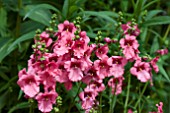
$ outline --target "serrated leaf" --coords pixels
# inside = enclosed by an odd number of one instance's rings
[[[166,24],[170,24],[170,16],[158,16],[156,17],[155,17],[146,21],[141,25],[145,26],[157,25]]]
[[[31,31],[33,32],[30,32],[26,34],[23,35],[16,40],[9,46],[8,51],[12,51],[13,49],[14,47],[15,49],[16,45],[20,43],[29,39],[32,39],[34,37],[35,31]]]
[[[15,111],[16,110],[25,108],[29,108],[30,107],[30,103],[26,102],[21,102],[23,103],[20,103],[12,107],[8,112],[9,113],[11,113]]]

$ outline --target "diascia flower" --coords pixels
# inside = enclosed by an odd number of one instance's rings
[[[105,57],[100,60],[98,60],[94,61],[94,67],[97,71],[97,76],[98,74],[100,79],[105,79],[103,78],[108,77],[110,69],[110,65],[109,67],[107,60],[108,60],[108,57]]]
[[[19,72],[19,81],[18,79],[17,83],[21,88],[21,89],[25,94],[31,98],[33,97],[40,91],[39,86],[40,82],[38,81],[40,80],[38,76],[34,73],[30,72],[30,71],[27,73],[25,68]]]
[[[93,91],[91,90],[87,91],[84,91],[79,94],[79,96],[82,102],[82,109],[86,110],[90,110],[93,106],[95,103],[94,104],[95,96],[94,94],[93,96]]]
[[[123,30],[125,35],[128,34],[132,35],[137,36],[140,34],[140,30],[139,30],[137,25],[132,26],[131,23],[131,22],[126,23],[128,24],[122,24],[121,26]]]
[[[159,59],[159,55],[158,57],[155,57],[155,58],[151,60],[150,64],[151,64],[155,72],[158,73],[159,71],[159,69],[156,63],[157,63]]]
[[[95,52],[97,57],[100,59],[101,59],[108,56],[107,55],[109,49],[107,45],[102,45],[104,46],[100,45],[99,46],[96,51],[97,52]]]
[[[81,80],[83,77],[83,72],[85,68],[82,61],[80,60],[79,60],[72,58],[71,61],[66,61],[64,66],[67,71],[69,72],[68,76],[70,80],[74,82],[77,81]]]
[[[142,82],[147,82],[148,80],[152,80],[151,69],[149,63],[140,61],[141,60],[137,60],[134,65],[130,70],[131,74],[137,77],[139,81],[140,80]]]
[[[125,66],[127,62],[126,58],[125,58],[121,56],[113,56],[109,58],[108,61],[107,61],[110,66],[111,66],[109,76],[114,76],[116,78],[122,76],[123,76],[124,72],[124,66]]]
[[[129,35],[128,34],[124,36],[126,37],[124,39],[123,37],[120,41],[120,45],[123,50],[123,54],[124,54],[127,60],[132,60],[135,59],[133,60],[139,59],[137,54],[139,53],[138,47],[139,47],[138,41],[137,41],[135,36]]]
[[[122,87],[124,78],[122,75],[121,77],[115,78],[111,78],[108,82],[108,86],[112,88],[112,94],[118,95],[119,94],[122,92]]]
[[[50,112],[52,109],[53,108],[52,105],[55,104],[56,100],[56,99],[58,95],[56,92],[47,92],[43,93],[39,93],[36,97],[35,99],[38,101],[38,107],[41,112],[45,113],[46,112]]]

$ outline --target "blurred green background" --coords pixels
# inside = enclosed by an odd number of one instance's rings
[[[138,38],[140,45],[140,50],[143,56],[148,55],[154,58],[154,52],[159,49],[166,48],[170,49],[170,0],[0,0],[0,113],[13,113],[11,112],[20,113],[28,113],[31,105],[29,101],[23,97],[24,95],[16,83],[18,79],[18,71],[27,66],[27,62],[29,57],[32,53],[31,45],[34,43],[33,38],[36,30],[39,29],[43,30],[47,27],[50,26],[49,22],[51,18],[52,14],[56,13],[58,18],[56,22],[57,24],[62,22],[65,20],[73,21],[77,16],[81,16],[82,20],[81,25],[83,30],[86,30],[88,35],[93,42],[98,30],[99,31],[100,29],[103,33],[103,37],[108,36],[115,39],[120,39],[118,26],[122,23],[125,23],[132,20],[133,17],[138,24],[141,30],[141,34]],[[142,98],[142,101],[146,101],[144,105],[140,105],[148,111],[156,110],[155,104],[159,102],[160,100],[164,102],[164,113],[170,113],[170,54],[160,58],[160,60],[158,63],[160,71],[158,74],[153,73],[154,86],[150,87],[148,85],[147,90]],[[131,99],[134,99],[134,101],[138,98],[139,94],[133,93],[135,94],[131,94]],[[115,110],[121,109],[121,103],[117,102],[120,104],[117,104]],[[103,106],[103,111],[107,111],[107,106]],[[120,18],[120,10],[123,14],[123,18]],[[62,105],[63,109],[67,109],[67,106]],[[72,98],[70,92],[67,98]],[[76,107],[73,112],[79,112]],[[64,101],[69,104],[68,99]],[[35,113],[39,112],[36,109]],[[141,88],[143,85],[140,85]]]

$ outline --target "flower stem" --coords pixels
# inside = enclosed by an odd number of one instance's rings
[[[131,74],[129,74],[128,79],[128,80],[127,93],[124,107],[124,113],[127,113],[127,108],[129,97],[130,90],[131,78]]]
[[[144,87],[139,97],[139,98],[136,103],[134,107],[136,109],[144,93],[146,89],[149,82],[147,82]]]
[[[80,82],[77,93],[76,94],[74,98],[73,97],[73,101],[71,105],[69,106],[68,113],[70,113],[71,109],[74,105],[76,100],[77,95],[78,96],[82,83],[83,82]]]
[[[102,91],[100,94],[100,105],[99,108],[100,106],[99,113],[102,113]]]
[[[117,96],[112,94],[111,98],[110,101],[111,99],[110,104],[110,108],[109,113],[113,113],[114,111],[115,104],[117,99]]]

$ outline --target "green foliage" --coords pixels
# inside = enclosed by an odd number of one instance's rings
[[[110,38],[119,40],[121,38],[119,32],[118,25],[130,21],[134,18],[139,25],[141,30],[141,34],[138,38],[142,47],[141,50],[147,54],[151,54],[150,57],[154,57],[154,54],[157,49],[165,48],[166,46],[170,51],[170,31],[168,26],[170,23],[170,2],[167,0],[97,0],[92,1],[90,0],[41,0],[0,0],[0,69],[0,113],[27,112],[31,105],[26,99],[22,98],[23,94],[19,87],[16,83],[18,78],[18,71],[24,67],[26,67],[27,61],[32,52],[31,46],[35,32],[37,28],[43,29],[51,24],[49,22],[53,13],[57,14],[57,24],[66,20],[72,21],[78,16],[82,16],[82,29],[86,30],[88,35],[92,41],[96,41],[94,39],[97,35],[97,31],[101,30],[103,32],[102,37],[109,36]],[[148,92],[143,95],[141,99],[140,107],[145,109],[139,112],[151,111],[156,109],[154,105],[161,100],[164,102],[164,112],[166,113],[170,112],[169,105],[170,107],[170,87],[169,89],[170,81],[170,53],[162,60],[161,58],[158,64],[160,70],[159,74],[154,73],[153,76],[154,85],[152,88],[146,87]],[[127,108],[135,109],[134,107],[135,101],[139,98],[139,94],[144,86],[144,84],[140,83],[132,77],[132,79],[135,85],[130,87],[134,92],[130,94],[130,103]],[[122,105],[124,101],[117,98],[121,97],[125,98],[126,96],[125,92],[117,97],[111,97],[116,99],[113,101],[109,100],[108,95],[107,97],[108,92],[104,92],[101,94],[103,98],[112,103],[117,103],[113,108],[122,112]],[[70,92],[64,95],[61,94],[62,98],[65,98],[66,103],[73,104],[69,101],[75,97],[77,89],[77,87]],[[78,99],[76,98],[75,106],[73,108],[71,112],[81,112],[81,106],[77,103]],[[119,11],[123,11],[123,19],[120,21]],[[103,111],[109,109],[107,105],[103,106],[102,105]],[[113,51],[118,49],[113,45],[112,49]],[[68,109],[68,105],[62,105],[62,107]],[[145,104],[143,106],[141,103],[145,101],[146,100]],[[137,90],[136,86],[141,86]],[[60,86],[62,90],[62,86]],[[62,111],[66,112],[65,110]]]

